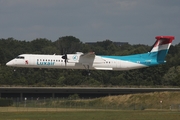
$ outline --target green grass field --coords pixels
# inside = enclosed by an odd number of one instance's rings
[[[49,99],[35,100],[31,99],[26,101],[15,101],[12,106],[8,107],[0,107],[0,120],[180,120],[180,96],[179,92],[153,92],[155,93],[133,94],[127,95],[109,96],[100,98],[92,99],[79,99],[75,100],[63,99]]]
[[[135,111],[131,110],[127,111],[117,110],[105,110],[85,109],[40,109],[30,109],[29,107],[29,110],[22,108],[17,109],[15,108],[2,108],[6,111],[4,113],[1,108],[0,116],[0,120],[176,120],[180,119],[180,111],[171,111],[151,110]]]

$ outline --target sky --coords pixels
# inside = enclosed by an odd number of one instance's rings
[[[21,40],[31,41],[37,38],[46,38],[52,41],[56,41],[60,37],[69,36],[73,36],[79,39],[83,42],[90,42],[103,41],[107,39],[112,41],[119,42],[127,42],[130,44],[139,44],[152,45],[155,40],[155,36],[162,35],[171,35],[175,36],[175,40],[172,44],[176,44],[180,43],[180,0],[114,0],[0,0],[0,38],[5,38],[13,37],[14,39]]]

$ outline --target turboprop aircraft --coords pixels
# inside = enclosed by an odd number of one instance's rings
[[[7,66],[19,67],[36,68],[50,68],[71,69],[85,69],[89,71],[90,70],[126,70],[137,69],[151,66],[158,65],[164,63],[166,63],[165,59],[166,55],[167,54],[171,44],[174,39],[174,36],[156,36],[156,41],[149,52],[140,54],[137,54],[125,56],[113,56],[97,55],[96,56],[94,52],[85,53],[85,54],[81,52],[76,52],[76,54],[52,55],[32,54],[22,54],[17,56],[17,57],[6,63]]]

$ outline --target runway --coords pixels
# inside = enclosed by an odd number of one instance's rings
[[[132,88],[114,87],[0,87],[0,97],[3,98],[16,98],[18,97],[22,99],[22,98],[27,97],[44,97],[48,98],[53,97],[53,98],[58,97],[68,97],[68,96],[73,94],[77,94],[81,97],[88,98],[99,97],[111,95],[121,95],[126,94],[145,93],[153,92],[172,91],[180,91],[180,88]]]

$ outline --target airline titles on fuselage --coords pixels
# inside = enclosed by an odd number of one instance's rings
[[[52,67],[55,63],[55,60],[46,60],[42,59],[44,60],[38,59],[37,58],[36,64],[39,65],[44,65],[48,66],[52,65]],[[60,60],[59,59],[59,61],[60,61]]]
[[[38,61],[40,62],[37,61],[37,65],[45,65],[49,66],[50,65],[54,65],[55,62],[42,62]]]

